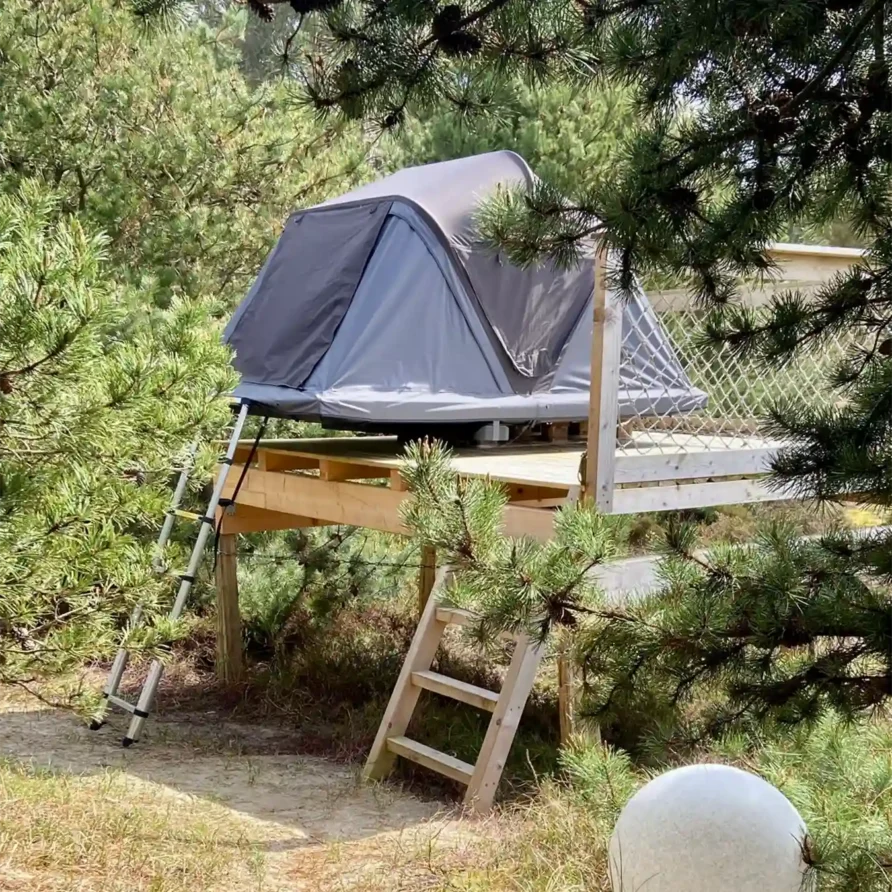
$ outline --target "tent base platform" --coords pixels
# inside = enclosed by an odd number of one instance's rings
[[[246,473],[232,511],[221,517],[223,534],[337,524],[352,525],[401,534],[407,532],[400,519],[400,505],[408,496],[400,471],[403,464],[403,445],[396,437],[334,437],[290,440],[262,440]],[[616,449],[612,513],[636,513],[780,499],[783,495],[769,488],[763,479],[776,446],[763,438],[668,434],[657,431],[638,431]],[[453,452],[453,467],[464,477],[488,477],[506,487],[505,532],[544,540],[551,536],[554,509],[579,494],[583,444],[528,443],[459,449]],[[243,440],[236,451],[235,464],[245,463],[254,444]],[[229,498],[242,470],[237,466],[223,495]]]

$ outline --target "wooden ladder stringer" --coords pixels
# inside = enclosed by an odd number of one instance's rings
[[[489,811],[542,656],[542,648],[536,645],[525,635],[510,636],[516,643],[509,669],[498,693],[433,672],[431,666],[446,628],[450,625],[467,625],[475,619],[470,612],[439,606],[439,597],[452,575],[451,567],[442,567],[437,572],[434,585],[383,717],[364,770],[365,779],[381,779],[389,773],[398,755],[467,785],[464,804],[481,814]],[[475,765],[473,765],[407,738],[405,734],[422,690],[432,691],[493,713]]]

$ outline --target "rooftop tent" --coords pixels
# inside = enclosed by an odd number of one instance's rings
[[[479,203],[501,185],[532,183],[533,175],[519,155],[505,151],[407,169],[292,216],[251,289],[226,328],[224,339],[235,348],[234,364],[242,379],[235,395],[262,405],[270,414],[323,422],[333,427],[391,430],[395,427],[581,420],[587,418],[592,326],[593,264],[589,257],[568,272],[548,266],[520,269],[479,242],[473,218]],[[692,411],[705,405],[705,394],[693,388],[642,292],[623,304],[623,354],[619,400],[621,414],[662,415]]]

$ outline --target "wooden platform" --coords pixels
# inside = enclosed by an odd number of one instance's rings
[[[261,441],[238,495],[235,513],[224,518],[224,532],[239,532],[330,524],[348,524],[404,534],[399,511],[406,494],[400,471],[404,460],[396,437],[336,437],[313,439]],[[612,513],[635,513],[777,499],[781,497],[760,480],[776,447],[759,437],[724,437],[641,431],[617,450],[613,471],[614,489]],[[504,484],[509,498],[505,516],[505,532],[542,539],[551,536],[553,510],[579,488],[584,446],[573,444],[555,445],[543,443],[456,450],[452,465],[464,477],[486,477]],[[230,496],[252,445],[246,440],[237,449],[235,466],[224,495]]]

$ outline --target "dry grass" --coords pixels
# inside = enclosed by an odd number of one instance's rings
[[[31,892],[124,892],[185,892],[263,888],[263,857],[234,821],[213,805],[163,793],[137,784],[118,771],[80,777],[0,761],[0,890],[27,890]]]

